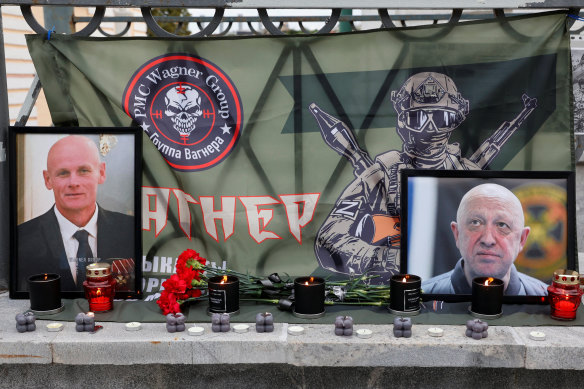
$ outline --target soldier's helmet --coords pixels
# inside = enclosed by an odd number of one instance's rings
[[[429,131],[433,128],[436,132],[450,132],[460,125],[465,119],[469,111],[469,102],[462,97],[452,79],[444,74],[433,72],[416,73],[405,81],[399,91],[392,91],[391,99],[398,116],[397,127],[415,132]]]

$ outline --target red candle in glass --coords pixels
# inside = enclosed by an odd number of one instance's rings
[[[86,279],[83,284],[85,292],[85,296],[89,303],[89,310],[95,312],[106,312],[113,309],[113,302],[115,291],[116,280],[112,277],[110,265],[106,263],[93,263],[86,266]]]
[[[552,283],[548,288],[549,299],[551,310],[551,317],[558,320],[575,320],[577,311],[580,304],[580,300],[583,293],[579,285],[579,277],[578,272],[564,269],[559,269],[554,272]]]

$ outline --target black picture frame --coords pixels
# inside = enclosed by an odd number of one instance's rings
[[[122,274],[113,273],[118,280],[115,297],[122,299],[137,299],[142,297],[142,273],[141,194],[142,166],[142,137],[140,128],[124,127],[10,127],[8,156],[10,191],[10,279],[9,297],[15,299],[29,299],[28,286],[25,280],[35,265],[25,265],[26,258],[20,258],[21,253],[28,252],[24,247],[38,248],[38,258],[34,259],[38,263],[47,258],[53,265],[58,262],[59,266],[44,265],[37,273],[56,273],[61,275],[61,298],[77,298],[84,297],[83,287],[75,286],[75,290],[67,290],[63,281],[68,277],[73,283],[72,272],[63,262],[67,260],[62,239],[53,239],[57,233],[60,238],[60,230],[54,215],[55,194],[46,188],[41,170],[47,169],[47,152],[55,141],[70,135],[81,135],[92,139],[98,148],[101,161],[106,163],[104,182],[98,186],[96,202],[99,206],[98,231],[108,231],[108,236],[118,242],[108,246],[109,253],[118,252],[126,255],[105,255],[99,261],[112,263],[112,272],[123,267],[130,270]],[[44,223],[49,219],[43,219],[42,234],[39,227],[40,216],[51,213],[50,223]],[[20,225],[33,219],[38,221],[29,223],[27,228],[20,229]],[[97,258],[100,254],[99,233],[97,239]],[[134,270],[127,262],[133,254]],[[109,228],[103,227],[105,220],[109,220]],[[28,244],[32,237],[39,240]],[[49,252],[56,253],[50,257]]]
[[[461,256],[457,248],[449,223],[456,220],[456,212],[461,198],[470,188],[483,183],[497,183],[515,192],[525,209],[529,208],[530,214],[526,214],[526,225],[533,221],[532,212],[542,212],[537,203],[542,200],[545,206],[555,210],[554,217],[559,218],[561,213],[563,219],[556,224],[550,222],[549,231],[544,229],[549,221],[546,217],[543,232],[539,220],[535,218],[537,229],[536,236],[542,238],[542,232],[549,237],[544,245],[534,248],[530,244],[528,235],[526,245],[515,262],[518,271],[530,270],[532,276],[549,285],[554,270],[559,268],[577,269],[576,225],[575,208],[575,173],[571,171],[495,171],[473,170],[422,170],[404,169],[401,173],[401,251],[400,264],[401,272],[420,275],[423,281],[451,270]],[[452,302],[470,301],[471,294],[459,294],[427,293],[423,292],[422,297],[425,302],[434,300]],[[504,295],[504,303],[547,303],[547,296],[528,296]],[[538,249],[545,254],[546,261],[540,264],[530,260],[528,255],[524,254],[530,248],[532,255]],[[521,256],[528,258],[523,260],[523,267],[517,266]],[[557,238],[553,245],[547,244],[552,237]],[[533,225],[529,235],[534,235]],[[566,199],[561,210],[562,199]],[[424,195],[416,197],[416,192]],[[431,265],[431,270],[423,268]],[[556,186],[563,190],[556,190]]]

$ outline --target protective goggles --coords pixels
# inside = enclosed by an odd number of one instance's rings
[[[448,132],[453,130],[464,120],[464,116],[460,112],[443,109],[411,109],[400,113],[398,119],[409,129],[416,132],[422,132],[431,121],[438,132]]]

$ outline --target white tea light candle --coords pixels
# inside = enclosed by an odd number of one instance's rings
[[[137,322],[130,322],[125,325],[125,329],[128,331],[137,331],[141,329],[141,323]]]
[[[288,334],[296,336],[296,335],[300,335],[304,333],[304,328],[300,326],[290,326],[287,331],[288,333]]]
[[[542,341],[546,339],[546,334],[540,331],[531,331],[529,334],[529,338],[533,340],[540,341]]]
[[[188,331],[189,335],[194,336],[198,336],[203,335],[204,331],[204,327],[194,326],[189,328],[188,327]]]
[[[239,333],[244,333],[248,332],[249,328],[249,325],[245,324],[237,324],[233,326],[233,328],[234,332]]]
[[[440,328],[434,327],[432,327],[428,329],[428,334],[433,337],[442,337],[444,333],[444,331]]]
[[[371,337],[372,335],[372,330],[366,329],[359,329],[356,331],[357,337],[358,337],[362,339],[366,339]]]
[[[56,332],[60,331],[64,328],[63,324],[59,323],[50,323],[46,325],[48,332]]]

